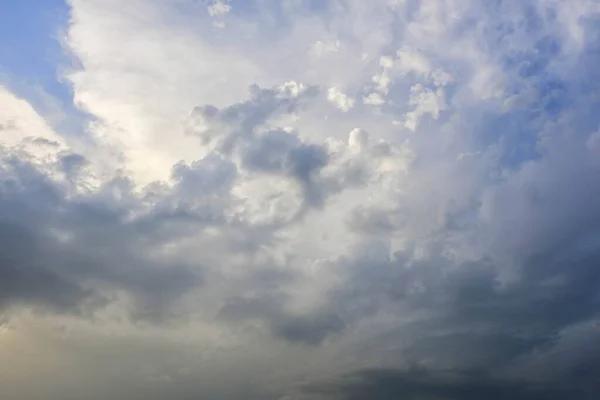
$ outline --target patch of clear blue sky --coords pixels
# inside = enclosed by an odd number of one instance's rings
[[[60,80],[60,70],[69,65],[70,61],[61,46],[59,39],[61,32],[67,27],[69,16],[69,7],[64,0],[0,0],[0,82],[18,96],[25,98],[42,114],[53,112],[44,93],[50,96],[65,115],[74,118],[83,117],[73,106],[71,89],[67,83]],[[66,124],[63,121],[57,124]]]

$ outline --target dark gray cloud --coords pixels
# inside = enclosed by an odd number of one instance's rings
[[[189,123],[189,134],[197,136],[206,144],[213,143],[218,151],[229,155],[240,143],[252,139],[265,124],[274,118],[300,111],[305,103],[318,94],[318,88],[314,86],[304,88],[295,82],[290,82],[281,86],[267,89],[260,88],[256,85],[251,86],[249,90],[250,98],[246,100],[220,109],[212,105],[205,105],[197,107],[192,111]]]
[[[235,323],[250,321],[258,321],[264,323],[269,331],[275,338],[284,340],[292,343],[316,346],[320,344],[329,336],[343,330],[344,324],[339,315],[325,312],[317,314],[303,315],[295,314],[285,310],[286,299],[284,295],[272,293],[259,298],[246,298],[236,297],[228,300],[219,313],[219,318]]]
[[[65,312],[81,312],[105,305],[109,298],[103,287],[127,291],[137,299],[139,310],[134,311],[141,316],[168,314],[169,304],[187,291],[201,284],[202,269],[176,260],[161,260],[151,254],[154,248],[185,233],[192,224],[197,227],[220,221],[217,217],[207,218],[180,204],[173,210],[161,210],[157,208],[139,218],[129,219],[130,213],[141,204],[134,196],[126,179],[119,178],[105,183],[95,194],[69,197],[69,185],[56,180],[51,176],[59,172],[67,158],[70,164],[83,164],[81,156],[73,155],[61,158],[56,170],[49,168],[42,170],[36,165],[14,159],[10,154],[4,154],[0,198],[0,252],[2,259],[0,266],[1,283],[0,307],[25,305]],[[179,179],[179,186],[189,185],[191,172],[186,178]],[[197,182],[207,178],[196,177]]]
[[[197,107],[192,111],[189,126],[189,133],[199,137],[204,143],[213,145],[216,151],[227,158],[240,159],[243,166],[249,171],[278,175],[289,178],[300,186],[305,204],[301,214],[309,208],[321,206],[327,195],[334,191],[335,182],[328,182],[318,179],[318,173],[330,162],[327,148],[323,145],[306,143],[296,133],[286,131],[280,128],[272,129],[266,124],[279,117],[301,112],[307,102],[317,96],[320,91],[315,86],[305,87],[295,82],[289,82],[278,87],[263,89],[255,85],[250,88],[250,99],[221,109],[211,105]]]
[[[503,210],[494,228],[510,223],[490,247],[490,258],[460,264],[439,254],[417,262],[408,254],[399,251],[392,258],[363,256],[340,265],[339,273],[347,277],[341,289],[330,297],[329,308],[337,311],[346,327],[359,323],[370,316],[381,312],[392,313],[399,321],[370,338],[369,344],[354,350],[366,357],[372,357],[380,351],[376,348],[389,348],[380,355],[393,363],[421,365],[426,369],[416,373],[403,370],[361,371],[316,391],[336,399],[456,399],[503,398],[556,400],[566,398],[591,399],[597,397],[600,390],[598,375],[600,337],[597,327],[574,340],[578,345],[565,345],[571,328],[587,324],[595,326],[600,316],[600,248],[597,240],[600,229],[594,206],[580,204],[596,197],[597,182],[585,178],[597,174],[577,169],[562,182],[557,170],[547,187],[568,188],[569,200],[554,192],[549,197],[538,191],[543,201],[533,198],[527,201],[536,202],[536,212],[520,214],[515,223],[508,222],[519,209],[502,202]],[[504,257],[495,258],[494,244],[515,257],[509,265]],[[527,220],[546,208],[554,212],[535,222]],[[529,228],[534,231],[533,236],[522,236]],[[415,316],[408,321],[402,321],[408,315]],[[505,281],[506,272],[513,276]]]
[[[337,382],[307,389],[308,392],[330,395],[332,398],[352,400],[357,399],[390,400],[396,399],[417,400],[425,399],[448,400],[476,400],[480,399],[501,400],[506,399],[529,400],[555,400],[567,398],[592,399],[598,393],[577,385],[564,386],[563,382],[555,382],[542,384],[508,381],[491,377],[482,371],[466,371],[432,372],[425,369],[415,368],[411,370],[366,370],[354,373]]]
[[[381,371],[359,371],[317,393],[343,399],[452,399],[503,398],[531,399],[596,398],[600,389],[596,373],[600,358],[596,350],[600,344],[597,328],[591,328],[586,334],[570,340],[570,331],[576,327],[596,324],[600,316],[600,220],[595,202],[600,194],[597,138],[598,116],[575,122],[577,104],[565,106],[566,120],[549,118],[538,143],[539,154],[530,154],[528,160],[494,159],[476,191],[460,192],[464,179],[473,179],[473,173],[459,167],[446,168],[422,157],[419,161],[429,167],[414,170],[408,179],[410,191],[398,197],[394,208],[360,206],[349,219],[349,227],[364,236],[364,246],[352,256],[337,262],[333,268],[344,280],[337,290],[331,291],[325,310],[336,310],[348,332],[374,315],[387,315],[388,325],[370,337],[364,347],[352,350],[366,358],[380,358],[393,365],[417,365],[424,370],[415,374],[402,367]],[[404,250],[392,252],[389,239],[399,232],[413,238],[404,245]],[[469,255],[466,260],[456,256],[457,245]],[[502,178],[494,174],[500,164]],[[479,168],[489,167],[482,161]]]
[[[301,187],[307,206],[319,206],[323,204],[325,193],[325,189],[319,181],[315,182],[315,178],[321,169],[328,164],[329,158],[327,149],[323,146],[303,143],[297,135],[283,131],[267,131],[258,138],[242,151],[242,159],[245,167],[252,170],[285,176],[295,180]]]

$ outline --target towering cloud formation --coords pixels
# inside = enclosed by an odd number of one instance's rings
[[[73,62],[61,76],[86,119],[73,135],[42,116],[26,101],[0,88],[0,397],[36,399],[214,399],[339,400],[597,399],[600,394],[600,165],[600,3],[594,0],[481,1],[477,0],[335,0],[319,2],[304,0],[163,1],[70,0],[70,19],[62,43]]]

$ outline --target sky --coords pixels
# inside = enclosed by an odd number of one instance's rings
[[[600,3],[593,0],[51,0],[0,0],[0,398],[10,400],[200,399],[229,400],[551,400],[600,398],[600,69]]]

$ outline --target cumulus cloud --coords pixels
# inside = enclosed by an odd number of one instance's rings
[[[115,398],[314,399],[529,399],[596,398],[598,394],[600,271],[600,180],[600,119],[598,115],[600,6],[594,0],[540,0],[487,2],[442,0],[400,1],[154,1],[70,0],[70,19],[61,42],[74,63],[61,71],[73,94],[72,103],[88,116],[78,134],[66,133],[42,117],[27,101],[0,87],[0,357],[9,367],[0,370],[0,397],[38,399]]]

